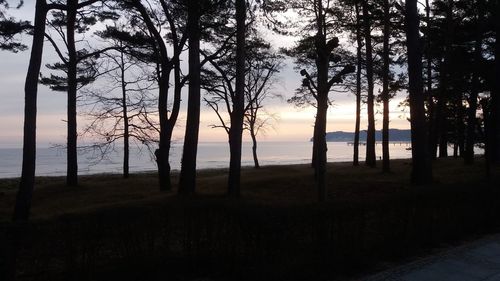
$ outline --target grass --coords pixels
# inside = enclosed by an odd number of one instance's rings
[[[81,176],[79,187],[65,187],[64,177],[37,177],[33,200],[32,219],[50,219],[66,214],[82,213],[104,208],[112,208],[116,206],[160,204],[166,200],[176,200],[175,191],[160,192],[155,173],[140,173],[131,175],[129,179],[124,179],[119,175],[108,174]],[[364,166],[353,167],[350,163],[329,163],[328,182],[328,190],[330,202],[358,202],[375,200],[407,193],[415,190],[409,183],[411,164],[410,160],[393,160],[391,164],[392,172],[383,174],[379,168],[371,168]],[[313,172],[309,165],[284,165],[282,166],[265,166],[260,169],[244,168],[242,174],[242,200],[253,203],[277,206],[314,204],[317,198],[313,182]],[[437,189],[449,189],[456,185],[468,185],[472,188],[479,183],[486,182],[483,162],[479,158],[473,166],[465,166],[461,159],[446,158],[434,162],[434,175],[435,183],[428,188]],[[198,171],[197,197],[224,197],[226,191],[227,169],[214,169]],[[15,200],[15,194],[19,179],[0,179],[0,221],[9,221]],[[176,183],[178,174],[174,173],[172,182]],[[496,172],[493,176],[492,183],[499,173]]]
[[[436,248],[466,238],[498,230],[500,218],[500,192],[494,188],[500,174],[497,168],[491,179],[486,179],[483,160],[478,158],[475,165],[465,166],[460,159],[447,158],[434,161],[434,184],[417,188],[409,183],[411,160],[392,160],[392,173],[382,173],[380,168],[354,167],[349,163],[330,163],[328,169],[328,202],[317,204],[312,169],[307,165],[268,166],[260,169],[246,168],[242,170],[242,196],[238,199],[226,197],[227,169],[199,170],[196,196],[189,198],[177,196],[175,190],[160,193],[155,173],[134,174],[127,180],[118,175],[103,175],[81,176],[79,187],[69,188],[65,186],[63,177],[38,177],[33,200],[32,223],[24,224],[0,223],[0,279],[12,260],[8,253],[15,252],[18,256],[17,274],[22,277],[40,276],[39,280],[74,280],[73,275],[80,275],[80,280],[190,280],[207,277],[216,280],[312,280],[344,280],[373,272]],[[9,221],[13,207],[18,179],[2,179],[0,183],[0,221]],[[173,183],[178,180],[174,173]]]

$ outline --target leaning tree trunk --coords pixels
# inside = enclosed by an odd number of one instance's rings
[[[77,56],[75,38],[75,29],[77,8],[78,0],[69,0],[67,3],[67,31],[66,38],[68,50],[68,68],[67,79],[68,87],[67,92],[68,96],[67,107],[67,171],[66,182],[68,186],[78,186],[77,141],[77,63]]]
[[[366,158],[365,163],[367,166],[374,167],[376,166],[375,139],[375,126],[374,103],[373,58],[372,50],[371,27],[370,17],[368,9],[368,5],[367,0],[364,0],[362,4],[365,41],[366,49],[366,69],[368,89],[367,101],[368,121],[368,125],[366,145]]]
[[[242,136],[243,130],[245,87],[245,42],[246,28],[245,24],[246,18],[246,0],[236,0],[236,24],[237,28],[236,33],[236,66],[235,95],[232,100],[233,102],[233,110],[231,114],[231,125],[229,133],[230,163],[228,181],[228,195],[238,197],[240,194],[241,170]]]
[[[254,162],[254,166],[256,169],[260,168],[257,151],[257,140],[255,130],[253,126],[251,126],[250,131],[250,133],[252,141],[252,153]]]
[[[353,148],[353,165],[358,167],[359,163],[359,150],[360,128],[361,106],[361,94],[362,62],[362,48],[361,25],[359,7],[359,3],[355,3],[356,17],[356,30],[357,52],[357,59],[356,82],[356,113],[355,128]]]
[[[390,172],[389,137],[389,82],[390,60],[390,48],[389,44],[390,30],[390,11],[389,0],[384,0],[384,23],[383,46],[383,88],[382,92],[383,108],[383,118],[382,139],[383,161],[383,172]]]
[[[409,87],[410,112],[411,116],[412,150],[412,173],[411,177],[412,183],[419,185],[431,183],[432,179],[432,171],[430,158],[428,157],[427,140],[427,133],[425,125],[425,115],[422,72],[423,68],[422,59],[422,55],[419,31],[419,18],[417,4],[417,0],[406,0],[406,14],[405,18],[406,24],[408,63]]]
[[[45,30],[45,24],[47,12],[45,0],[37,0],[36,4],[32,45],[30,59],[25,84],[25,106],[24,115],[23,148],[23,157],[21,179],[17,194],[13,216],[13,221],[25,221],[29,219],[31,206],[31,202],[35,181],[36,139],[37,107],[37,97],[38,81],[42,59]]]
[[[179,193],[187,195],[195,193],[196,183],[196,164],[198,143],[200,116],[200,63],[200,10],[197,1],[190,0],[188,5],[188,22],[187,29],[189,44],[189,76],[188,103],[186,127],[185,133],[179,185]]]

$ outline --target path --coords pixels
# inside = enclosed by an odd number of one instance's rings
[[[361,279],[368,281],[467,281],[500,281],[500,234],[487,237],[447,251],[443,253],[433,256],[391,269],[367,278]]]

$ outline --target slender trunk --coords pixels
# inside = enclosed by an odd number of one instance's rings
[[[200,10],[197,1],[190,0],[188,6],[188,21],[187,28],[189,44],[189,74],[188,105],[186,126],[183,150],[179,186],[179,193],[187,195],[195,193],[196,183],[196,164],[199,132],[200,112],[200,23]]]
[[[328,100],[329,88],[328,84],[329,60],[329,54],[326,47],[326,39],[322,1],[320,0],[316,2],[318,13],[316,25],[317,25],[317,32],[315,40],[315,45],[317,57],[315,62],[317,71],[317,85],[318,89],[317,94],[317,111],[314,130],[314,154],[315,159],[314,163],[315,173],[315,182],[318,195],[318,200],[321,202],[326,201],[327,197],[327,189],[326,185],[327,181],[327,175],[326,171],[327,167],[327,154],[326,131],[328,104]]]
[[[495,26],[496,32],[495,39],[496,37],[495,50],[495,79],[494,88],[492,92],[491,99],[491,103],[490,118],[489,122],[490,130],[489,142],[490,148],[490,159],[492,164],[500,164],[500,96],[500,62],[499,58],[500,52],[500,41],[499,43],[500,24],[498,18],[500,15],[500,1],[496,0],[496,15]]]
[[[260,168],[257,152],[257,140],[254,128],[251,125],[250,129],[250,133],[252,140],[252,151],[254,163],[254,167],[257,169]]]
[[[482,26],[483,18],[482,9],[478,8],[478,14],[477,12],[478,20],[478,29],[476,33],[476,37],[474,49],[474,60],[470,96],[468,102],[469,106],[467,112],[467,123],[465,145],[464,158],[465,164],[472,164],[474,161],[474,150],[476,135],[476,126],[477,120],[476,115],[478,104],[478,96],[480,84],[479,78],[479,73],[481,64],[482,56]],[[482,1],[481,0],[477,1],[477,6],[482,6]]]
[[[357,52],[356,89],[356,112],[355,129],[354,140],[353,149],[354,147],[353,163],[354,167],[359,165],[359,149],[360,129],[361,107],[361,92],[362,60],[362,45],[360,13],[359,9],[359,5],[356,1],[355,7],[356,13],[356,30]]]
[[[122,115],[124,122],[123,127],[124,125],[123,146],[124,144],[123,167],[123,178],[129,178],[129,123],[128,114],[127,93],[125,77],[125,64],[124,55],[122,51],[120,54],[120,60],[121,79],[122,101]]]
[[[17,194],[13,216],[13,221],[25,221],[29,219],[30,213],[32,196],[35,182],[36,142],[37,104],[37,97],[38,81],[42,59],[45,30],[45,24],[47,12],[45,0],[37,0],[36,3],[34,24],[33,37],[30,59],[24,87],[25,93],[24,125],[23,136],[23,157],[21,179]]]
[[[426,57],[427,61],[426,68],[426,74],[427,78],[426,83],[427,83],[426,90],[428,109],[428,125],[429,133],[428,142],[429,152],[431,159],[435,159],[436,155],[436,151],[434,145],[436,137],[435,114],[435,102],[434,104],[432,85],[433,85],[432,70],[432,45],[430,37],[431,32],[430,27],[430,23],[431,19],[430,15],[431,7],[429,1],[430,0],[426,0],[426,19],[427,23],[426,46]]]
[[[384,0],[384,17],[383,60],[383,90],[382,94],[383,104],[383,118],[382,139],[383,161],[383,172],[390,172],[389,140],[389,82],[390,60],[390,48],[389,44],[390,30],[390,11],[389,0]]]
[[[172,189],[172,185],[170,175],[169,155],[171,130],[169,128],[168,121],[169,123],[168,114],[168,97],[171,68],[168,63],[162,63],[159,85],[158,112],[159,112],[160,132],[159,147],[155,152],[156,160],[158,168],[158,175],[160,190],[163,191],[168,191]]]
[[[67,171],[66,182],[68,186],[78,186],[77,141],[77,56],[75,38],[75,29],[77,8],[78,0],[68,0],[67,5],[67,32],[66,37],[68,49],[68,65],[67,82],[68,86],[67,115]]]
[[[244,104],[245,94],[244,90],[245,84],[245,42],[246,28],[245,24],[246,18],[246,4],[245,0],[236,0],[236,23],[237,27],[236,36],[236,68],[235,95],[233,99],[233,110],[231,116],[231,125],[229,133],[230,163],[228,181],[228,195],[238,197],[240,194],[241,168],[242,139],[244,112]]]
[[[448,0],[446,16],[446,21],[445,48],[444,58],[440,68],[440,88],[436,116],[436,145],[439,144],[439,157],[448,157],[448,125],[447,118],[449,113],[447,109],[449,81],[450,63],[454,28],[453,17],[453,8],[454,10],[453,0]]]
[[[423,71],[421,44],[420,46],[419,23],[419,18],[417,4],[417,0],[406,0],[406,14],[405,18],[406,24],[408,63],[409,85],[410,112],[411,116],[412,148],[412,172],[411,179],[412,183],[419,185],[427,184],[432,181],[432,171],[430,158],[428,157],[427,140],[427,133],[425,125],[425,114],[423,88],[422,69]]]
[[[368,7],[368,1],[364,0],[362,3],[363,16],[364,30],[366,50],[366,67],[368,90],[367,101],[368,121],[368,125],[366,145],[366,158],[365,163],[367,166],[374,167],[376,166],[375,141],[375,126],[374,103],[373,59],[372,49],[371,28],[371,24],[369,12]]]

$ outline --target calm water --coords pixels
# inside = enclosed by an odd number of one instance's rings
[[[259,144],[258,152],[261,165],[291,164],[308,163],[311,157],[312,142],[263,142]],[[66,164],[66,150],[54,148],[39,148],[37,152],[36,174],[42,176],[56,176],[65,174]],[[122,168],[122,155],[121,151],[115,151],[105,159],[95,164],[97,158],[90,153],[81,152],[79,156],[79,174],[107,173],[120,173]],[[200,143],[198,151],[198,162],[197,166],[199,169],[228,167],[229,157],[228,146],[227,142],[215,142],[211,143]],[[0,149],[0,178],[19,177],[21,170],[22,150],[14,148],[10,149]],[[132,149],[130,160],[130,171],[135,172],[155,170],[156,166],[147,150]],[[329,142],[328,162],[339,162],[352,161],[353,147],[344,142]],[[411,158],[411,151],[407,150],[409,145],[396,143],[390,145],[391,158]],[[243,147],[242,166],[253,166],[251,150],[251,143],[244,143]],[[179,169],[182,147],[174,145],[171,164],[173,169]],[[363,160],[365,146],[360,146],[360,160]],[[381,156],[381,145],[377,143],[377,157]]]

